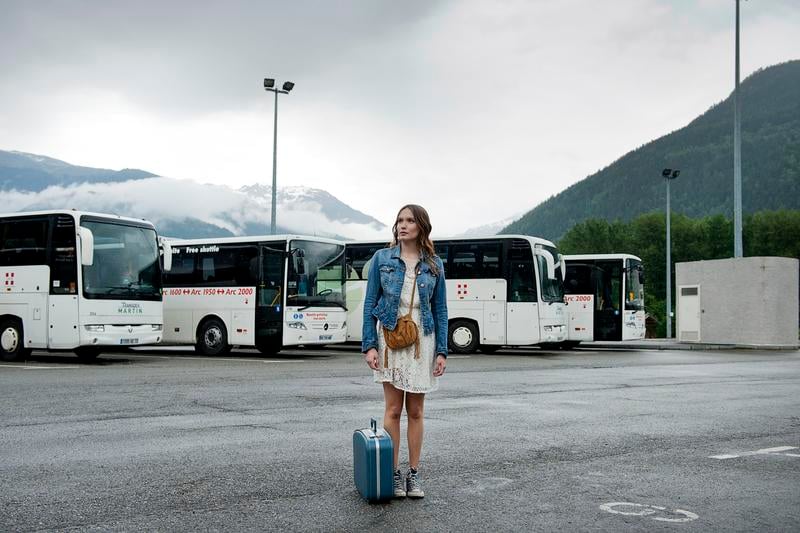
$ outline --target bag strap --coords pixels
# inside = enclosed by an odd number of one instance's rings
[[[415,294],[416,290],[417,282],[417,267],[416,266],[414,272],[415,272],[414,276],[412,292],[410,303],[410,307],[409,314],[413,308]]]

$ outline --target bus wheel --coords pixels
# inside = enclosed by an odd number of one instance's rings
[[[492,354],[498,351],[501,347],[500,345],[480,345],[480,351],[486,354]]]
[[[13,361],[21,357],[25,352],[23,344],[24,337],[21,323],[15,319],[7,319],[0,322],[0,356],[5,361]]]
[[[282,348],[282,343],[279,341],[261,340],[263,341],[257,341],[256,347],[262,354],[269,355],[273,355],[278,353]]]
[[[101,351],[100,347],[92,346],[81,346],[73,350],[76,355],[83,361],[90,361],[96,359],[100,355]]]
[[[449,324],[449,348],[454,353],[461,354],[474,353],[478,346],[478,332],[476,327],[472,322],[464,320],[455,320]]]
[[[224,324],[219,319],[213,318],[205,321],[200,327],[198,334],[198,340],[196,346],[197,351],[205,355],[215,356],[225,354],[231,351],[231,347],[228,343],[227,332]]]

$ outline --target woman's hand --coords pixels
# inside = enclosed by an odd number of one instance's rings
[[[437,357],[435,366],[433,374],[434,377],[439,377],[443,375],[445,371],[446,367],[446,357],[442,355],[438,355]]]
[[[379,370],[378,351],[374,348],[370,348],[364,356],[365,361],[370,368],[374,370]]]

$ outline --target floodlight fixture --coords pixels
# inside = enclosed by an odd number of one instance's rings
[[[270,89],[274,87],[275,81],[274,79],[266,78],[264,80],[264,88],[266,89]]]
[[[293,82],[289,81],[286,82],[285,81],[282,87],[282,90],[288,92],[292,90],[295,84]]]

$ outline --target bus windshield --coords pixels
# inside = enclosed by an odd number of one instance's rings
[[[344,285],[344,245],[300,240],[292,240],[287,285],[287,305],[307,307],[314,306],[345,308]]]
[[[628,258],[625,270],[626,280],[626,289],[625,308],[629,310],[644,310],[643,267],[641,261]]]
[[[150,228],[91,220],[82,220],[81,225],[91,230],[94,236],[94,258],[92,266],[83,266],[83,293],[86,298],[95,299],[132,299],[155,300],[161,299],[161,277],[156,231]]]
[[[537,259],[541,280],[541,296],[543,301],[550,302],[562,302],[564,297],[563,286],[563,264],[561,257],[556,248],[549,246],[542,246],[543,249],[550,253],[555,264],[554,277],[556,279],[551,279],[547,258],[539,254],[534,255]]]

